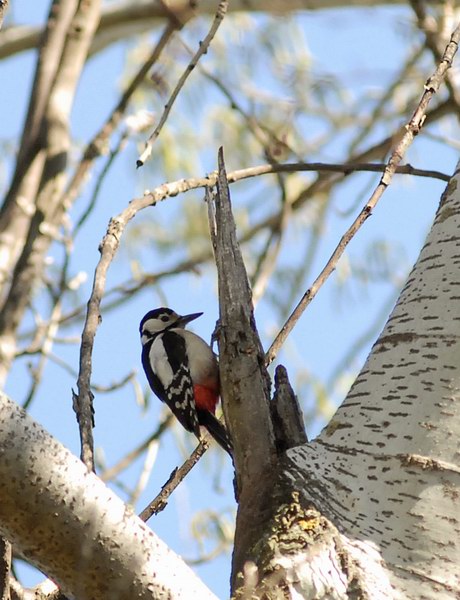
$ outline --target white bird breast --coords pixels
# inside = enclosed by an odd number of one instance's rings
[[[183,337],[185,341],[190,373],[193,382],[198,383],[202,382],[210,378],[214,379],[217,375],[217,360],[209,345],[201,338],[192,332],[181,329],[173,329],[171,331]],[[160,335],[153,342],[149,354],[149,358],[152,369],[166,389],[173,380],[174,374],[169,363],[168,358]]]
[[[215,356],[210,347],[202,338],[190,331],[178,330],[178,333],[184,337],[186,344],[186,349],[189,360],[189,365],[191,377],[194,383],[199,383],[205,381],[210,378],[214,379],[217,374],[217,361]]]
[[[151,346],[149,354],[149,360],[153,371],[160,380],[164,388],[167,388],[171,383],[174,375],[167,356],[162,340],[160,335],[160,337],[155,338]]]

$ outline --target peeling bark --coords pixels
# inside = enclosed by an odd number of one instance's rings
[[[289,381],[286,369],[280,364],[275,371],[275,391],[273,399],[271,403],[271,414],[275,435],[278,454],[280,454],[288,449],[308,442],[306,435],[302,412],[297,397],[294,392]]]

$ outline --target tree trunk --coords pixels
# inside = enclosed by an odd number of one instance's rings
[[[371,598],[438,599],[451,598],[460,588],[460,465],[458,447],[460,432],[460,273],[459,268],[460,195],[458,173],[447,186],[431,230],[415,266],[383,331],[345,401],[317,439],[279,455],[271,501],[254,493],[251,500],[265,507],[266,525],[257,543],[245,549],[245,559],[239,558],[233,576],[238,596],[244,597],[251,589],[257,598]],[[240,504],[238,518],[243,519],[241,512],[248,508]]]

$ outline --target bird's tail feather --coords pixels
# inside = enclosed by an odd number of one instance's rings
[[[233,447],[228,433],[225,427],[211,412],[197,410],[200,425],[204,426],[217,443],[233,458]]]

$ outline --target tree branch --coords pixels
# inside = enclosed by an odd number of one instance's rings
[[[199,48],[187,66],[176,85],[165,107],[157,126],[146,142],[145,149],[139,157],[136,163],[137,168],[143,166],[150,156],[152,152],[152,148],[155,141],[158,137],[168,117],[176,99],[184,84],[202,56],[207,53],[208,49],[220,26],[227,12],[228,4],[228,0],[220,0],[217,11],[209,31],[204,40],[199,43]]]
[[[94,162],[105,150],[107,142],[114,131],[119,124],[128,107],[130,101],[134,93],[144,81],[148,73],[152,67],[158,60],[178,27],[178,23],[174,20],[169,20],[154,47],[151,53],[132,78],[125,90],[122,94],[117,104],[95,137],[88,143],[78,166],[66,190],[62,203],[67,204],[73,202],[79,193],[90,169]]]
[[[6,539],[0,536],[0,600],[10,600],[10,580],[11,570],[12,550],[10,542]]]
[[[216,262],[218,277],[220,320],[217,335],[219,346],[219,355],[224,414],[232,436],[235,440],[235,463],[237,474],[239,494],[243,492],[245,486],[271,467],[275,451],[273,432],[271,427],[269,409],[269,398],[270,380],[263,366],[263,350],[256,328],[253,314],[251,293],[244,264],[236,237],[236,229],[231,209],[229,190],[221,148],[219,152],[219,168],[216,201]]]
[[[210,600],[215,598],[183,561],[164,544],[127,506],[75,457],[11,400],[2,394],[0,407],[0,531],[9,538],[21,554],[49,576],[71,597],[104,600],[109,598],[153,600],[160,597]]]
[[[5,14],[8,8],[9,0],[0,0],[0,30],[2,26]]]
[[[303,296],[276,337],[266,354],[266,361],[269,365],[274,359],[290,333],[306,308],[335,268],[346,247],[369,216],[390,184],[395,173],[408,148],[424,124],[427,108],[429,103],[438,90],[443,81],[457,51],[460,38],[460,25],[452,33],[451,40],[445,50],[440,63],[425,85],[425,90],[411,119],[406,126],[404,134],[392,152],[379,184],[355,220],[342,237],[340,241],[323,270]]]
[[[410,0],[410,4],[417,18],[418,25],[420,29],[426,36],[426,45],[430,50],[436,63],[440,63],[443,59],[443,50],[445,46],[440,35],[432,28],[438,25],[434,19],[430,19],[425,9],[425,4],[420,0]],[[457,118],[460,118],[460,93],[458,89],[458,84],[455,77],[452,73],[446,73],[446,85],[451,99],[456,109]]]
[[[200,442],[191,455],[180,467],[174,469],[167,481],[162,487],[161,491],[151,503],[140,513],[139,518],[146,521],[153,515],[162,511],[167,505],[167,500],[172,493],[183,480],[190,471],[197,463],[209,447],[209,437],[207,434],[201,442]]]
[[[183,9],[184,4],[183,0],[174,0],[167,3],[161,2],[157,3],[146,0],[128,1],[122,0],[118,2],[112,2],[105,7],[97,34],[90,50],[91,54],[99,52],[115,41],[145,32],[158,24],[158,21],[169,17],[172,11],[178,12]],[[37,47],[41,32],[41,28],[21,25],[7,28],[2,31],[0,37],[0,59],[12,56],[16,53],[26,51]],[[249,11],[267,13],[270,9],[276,14],[286,14],[305,9],[305,0],[280,0],[271,3],[267,6],[266,0],[234,0],[230,3],[229,12]],[[371,0],[309,0],[308,10],[322,10],[330,8],[353,8],[370,6],[374,7],[375,2]],[[215,10],[215,0],[200,0],[199,5],[200,14],[213,14]],[[404,4],[403,0],[386,0],[379,3],[385,5],[400,5]]]
[[[65,12],[53,31],[54,14],[51,9],[49,31],[51,40],[58,37],[57,50],[46,43],[44,52],[40,53],[36,81],[30,107],[13,182],[1,216],[6,231],[14,231],[16,236],[15,245],[19,242],[22,247],[14,268],[10,288],[0,313],[0,335],[8,351],[2,354],[0,379],[5,378],[14,353],[16,332],[30,299],[32,289],[42,271],[45,252],[52,240],[51,230],[56,224],[55,219],[61,208],[59,202],[64,185],[64,173],[69,145],[69,117],[77,85],[86,57],[88,48],[99,19],[100,0],[77,3],[73,1],[68,3],[56,3],[56,13]],[[23,225],[25,208],[17,200],[16,180],[21,178],[21,166],[24,162],[26,171],[31,163],[35,163],[37,154],[43,154],[38,195],[33,203],[34,195],[26,194],[29,212],[27,218],[28,228],[24,244],[20,232],[16,232],[16,216]],[[11,259],[15,258],[15,249],[8,246],[6,267],[11,268]],[[46,59],[50,61],[49,66],[39,63]]]
[[[104,481],[112,481],[122,471],[130,466],[142,453],[146,451],[149,446],[153,441],[158,440],[171,423],[172,419],[172,414],[168,414],[160,423],[155,431],[143,442],[135,449],[128,453],[113,466],[104,470],[100,475],[101,479]]]

